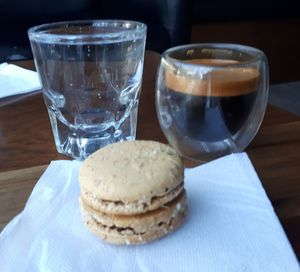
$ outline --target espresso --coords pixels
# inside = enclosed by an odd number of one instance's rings
[[[257,69],[252,68],[226,67],[226,69],[219,69],[211,71],[203,75],[199,78],[192,77],[184,72],[168,70],[165,71],[165,93],[168,98],[169,103],[168,108],[173,120],[172,132],[195,141],[214,142],[230,139],[240,130],[247,121],[253,108],[257,95],[259,73]],[[226,60],[214,60],[214,65],[219,66],[226,65]],[[202,60],[192,60],[196,63],[200,63]]]
[[[254,104],[257,92],[234,96],[199,96],[180,93],[171,89],[166,90],[172,101],[172,107],[170,107],[170,112],[173,117],[174,125],[175,123],[174,129],[176,129],[178,134],[183,134],[191,139],[199,141],[212,142],[230,138],[239,131],[248,119]]]

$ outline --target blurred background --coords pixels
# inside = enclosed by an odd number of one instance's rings
[[[227,0],[212,0],[208,1],[198,0],[50,0],[0,0],[0,62],[32,58],[27,33],[28,28],[38,24],[64,20],[89,19],[120,18],[143,21],[148,25],[148,33],[147,48],[161,53],[168,48],[177,45],[187,43],[217,42],[240,43],[256,47],[264,51],[269,59],[270,71],[270,83],[277,83],[300,80],[300,69],[298,63],[300,59],[300,48],[298,41],[300,34],[300,10],[296,0],[255,0],[251,1]]]

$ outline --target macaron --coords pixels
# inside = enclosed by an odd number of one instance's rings
[[[82,164],[79,174],[80,192],[80,204],[85,225],[95,234],[108,242],[116,244],[141,244],[157,239],[174,230],[182,224],[186,215],[187,207],[187,197],[184,188],[184,168],[182,159],[173,148],[165,144],[153,141],[125,141],[112,144],[100,149],[88,157]]]

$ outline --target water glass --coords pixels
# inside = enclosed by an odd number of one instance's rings
[[[32,27],[28,32],[35,63],[43,88],[43,94],[51,122],[56,147],[58,152],[69,156],[75,159],[82,160],[99,148],[117,141],[134,140],[136,134],[137,116],[140,90],[142,78],[146,33],[146,25],[140,22],[117,20],[92,20],[90,21],[74,21],[53,23]]]

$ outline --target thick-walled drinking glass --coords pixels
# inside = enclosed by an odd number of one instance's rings
[[[43,88],[44,99],[48,110],[53,131],[56,147],[59,152],[77,159],[82,160],[97,149],[113,142],[127,140],[134,140],[136,133],[137,114],[143,67],[146,33],[146,25],[138,22],[117,20],[99,20],[94,21],[80,21],[62,22],[42,25],[31,28],[28,32],[36,66]]]
[[[266,109],[268,94],[268,66],[266,57],[262,51],[248,46],[233,44],[192,44],[169,49],[162,56],[157,78],[156,93],[156,105],[159,122],[162,129],[170,144],[182,155],[187,158],[199,161],[208,161],[227,154],[243,151],[248,145],[256,134],[262,121]]]

